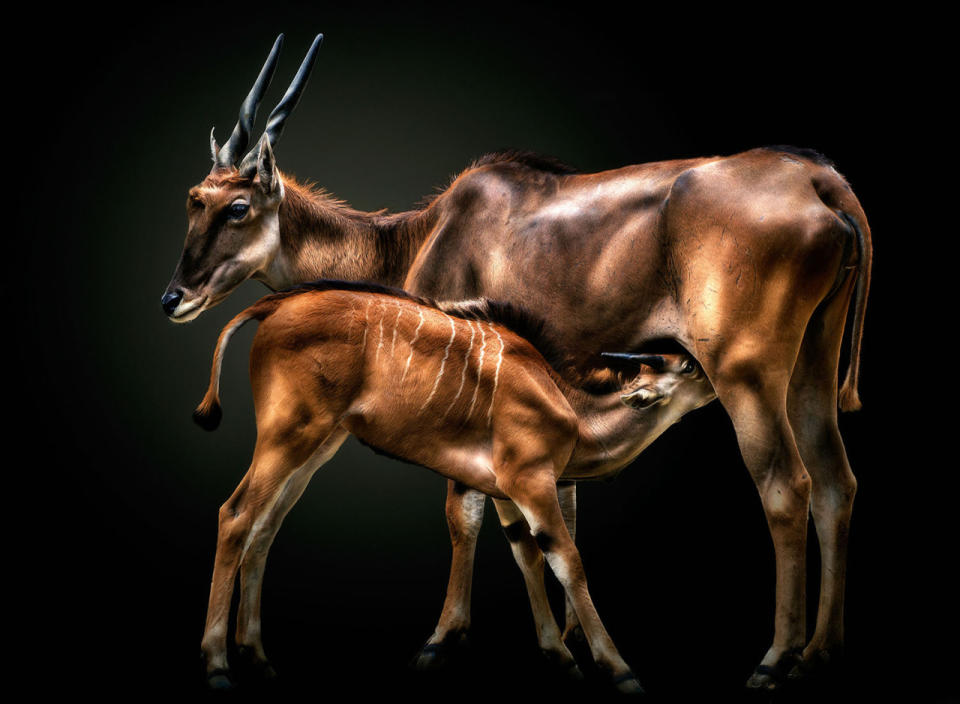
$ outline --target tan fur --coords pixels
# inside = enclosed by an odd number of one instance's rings
[[[196,413],[202,422],[218,405],[218,373],[224,346],[232,331],[250,319],[262,320],[251,349],[251,378],[259,434],[252,467],[222,512],[216,564],[227,566],[215,572],[203,645],[209,669],[225,668],[225,623],[234,576],[250,545],[259,543],[262,530],[274,535],[283,516],[271,518],[277,504],[289,510],[290,482],[301,473],[311,474],[348,432],[377,448],[426,467],[499,500],[501,516],[524,522],[527,537],[514,548],[529,584],[536,619],[547,645],[559,659],[572,662],[542,592],[542,560],[535,536],[568,594],[597,662],[626,688],[638,687],[597,616],[586,587],[582,566],[558,499],[556,483],[565,478],[596,478],[614,473],[685,412],[709,402],[715,394],[702,374],[682,371],[686,356],[665,354],[665,369],[640,368],[623,389],[597,396],[567,385],[528,341],[498,323],[481,319],[466,320],[422,300],[383,293],[329,288],[267,297],[236,317],[226,326],[217,344],[209,388]],[[250,603],[240,625],[255,653],[264,651],[252,622],[260,623],[256,603]],[[661,400],[648,408],[632,409],[621,403],[622,395],[642,387]],[[487,347],[471,345],[476,329],[486,332]],[[605,448],[619,444],[631,447],[611,454]],[[461,394],[465,378],[474,392]],[[411,354],[414,360],[405,378],[403,373]]]

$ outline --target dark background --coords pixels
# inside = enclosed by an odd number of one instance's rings
[[[932,167],[939,62],[923,48],[929,31],[901,18],[845,19],[825,7],[743,18],[589,5],[575,11],[508,5],[337,9],[306,4],[230,5],[29,9],[6,45],[9,94],[5,168],[15,225],[7,232],[10,409],[7,499],[18,516],[7,538],[15,563],[7,578],[23,590],[17,657],[37,687],[194,695],[202,691],[197,657],[215,543],[217,510],[247,468],[255,436],[244,353],[254,329],[245,329],[232,344],[223,372],[225,422],[213,436],[196,429],[189,415],[205,389],[215,335],[230,317],[265,292],[248,281],[225,303],[186,327],[168,324],[158,303],[183,245],[185,194],[209,169],[207,138],[211,124],[226,140],[239,105],[277,33],[287,37],[278,75],[265,103],[275,103],[316,31],[327,36],[310,84],[276,151],[282,170],[321,184],[359,209],[407,210],[484,152],[513,147],[551,154],[588,172],[651,160],[730,153],[765,144],[797,144],[829,155],[853,186],[871,222],[875,246],[874,284],[868,308],[861,390],[865,410],[840,418],[850,458],[860,482],[851,540],[847,622],[850,678],[838,690],[851,700],[897,690],[926,701],[956,695],[955,457],[940,451],[931,392],[954,383],[944,337],[927,323],[928,309],[952,321],[952,300],[933,291],[951,232],[929,188],[941,178]],[[422,680],[404,668],[439,616],[449,563],[441,477],[386,459],[350,441],[319,474],[286,521],[271,554],[263,604],[266,648],[292,691],[305,686],[318,698],[345,687],[359,695],[468,695],[596,693],[544,684],[522,580],[489,507],[476,561],[473,658],[446,679]],[[773,612],[773,552],[756,492],[742,464],[731,425],[718,404],[687,416],[614,483],[580,485],[579,541],[596,604],[616,643],[650,691],[663,695],[734,696],[770,643]],[[810,620],[815,619],[817,563],[811,553]]]

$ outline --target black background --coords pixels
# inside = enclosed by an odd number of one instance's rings
[[[922,26],[901,17],[843,18],[830,8],[803,7],[745,18],[588,5],[576,11],[508,5],[338,9],[306,4],[30,8],[7,43],[9,93],[5,169],[15,226],[7,232],[9,395],[7,498],[13,511],[7,540],[15,560],[7,578],[24,591],[16,662],[38,669],[36,687],[199,695],[198,653],[215,542],[217,509],[246,470],[255,437],[244,355],[253,328],[236,337],[224,367],[225,424],[211,436],[191,425],[190,412],[204,392],[215,335],[231,316],[265,292],[253,281],[190,326],[172,326],[158,303],[181,250],[186,192],[209,168],[207,137],[211,125],[226,140],[241,101],[277,33],[288,36],[278,75],[266,102],[276,101],[315,32],[327,35],[311,83],[276,152],[281,169],[320,184],[360,209],[408,209],[483,152],[512,147],[552,154],[588,172],[659,159],[731,153],[763,144],[790,143],[823,151],[850,181],[871,222],[875,247],[874,285],[869,302],[861,390],[865,410],[840,418],[849,456],[860,482],[851,541],[847,620],[851,700],[897,690],[922,701],[956,694],[954,456],[940,452],[931,392],[951,388],[952,360],[927,311],[952,321],[952,300],[937,293],[931,281],[945,279],[951,202],[934,199],[936,153],[950,155],[933,122],[940,81],[930,18]],[[409,674],[404,665],[431,632],[442,603],[450,553],[443,513],[444,481],[428,471],[382,459],[351,440],[317,476],[285,524],[271,553],[263,604],[266,648],[292,691],[306,686],[318,698],[346,688],[359,695],[417,694],[427,700],[444,696],[585,693],[544,685],[523,585],[490,507],[480,540],[474,590],[473,658],[451,677],[425,681]],[[762,511],[723,410],[714,404],[685,418],[614,483],[580,486],[579,541],[596,604],[621,652],[651,691],[662,695],[735,696],[773,635],[773,555]],[[810,619],[815,618],[817,562],[811,551]]]

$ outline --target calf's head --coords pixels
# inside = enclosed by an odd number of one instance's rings
[[[282,99],[269,116],[264,133],[251,150],[245,154],[258,107],[275,70],[283,40],[280,34],[242,106],[238,121],[228,141],[220,148],[211,130],[210,145],[213,167],[204,180],[189,191],[187,202],[188,229],[183,251],[173,276],[161,299],[163,311],[173,322],[188,322],[224,299],[242,282],[252,277],[266,274],[280,247],[279,209],[284,196],[283,186],[273,153],[287,118],[297,103],[309,76],[323,37],[317,36]]]
[[[645,409],[660,405],[676,404],[681,405],[687,410],[692,410],[706,404],[716,396],[713,389],[702,370],[693,358],[686,354],[679,353],[661,354],[637,354],[603,353],[602,356],[624,362],[640,365],[638,374],[631,380],[621,398],[625,405],[638,409]]]

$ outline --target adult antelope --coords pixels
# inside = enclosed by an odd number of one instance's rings
[[[527,582],[538,631],[548,638],[550,656],[564,668],[577,668],[543,595],[543,558],[562,583],[581,623],[595,661],[623,692],[643,692],[604,628],[589,595],[580,556],[565,525],[556,483],[615,474],[679,417],[715,398],[712,387],[686,355],[617,355],[642,364],[641,371],[609,392],[593,394],[564,382],[541,352],[562,363],[541,328],[515,308],[484,300],[441,305],[376,285],[323,281],[263,298],[233,319],[219,336],[207,393],[194,415],[199,424],[212,431],[220,423],[219,376],[226,344],[235,330],[251,319],[262,321],[251,348],[250,371],[256,412],[257,440],[250,469],[220,512],[218,543],[202,648],[213,687],[231,685],[226,654],[226,629],[236,572],[242,566],[238,637],[258,664],[267,662],[260,641],[260,589],[267,553],[283,519],[318,468],[331,458],[351,432],[366,444],[421,465],[494,498],[499,516]]]
[[[776,689],[789,673],[797,677],[830,660],[842,648],[847,536],[856,486],[837,425],[837,410],[859,409],[858,368],[872,257],[869,224],[853,191],[827,160],[814,152],[789,148],[761,148],[734,155],[643,164],[592,174],[578,174],[556,162],[524,154],[497,154],[477,160],[422,209],[393,214],[359,212],[278,172],[272,150],[304,87],[322,37],[317,37],[255,148],[245,155],[257,107],[275,68],[281,41],[279,37],[243,105],[234,133],[221,149],[210,135],[214,168],[187,197],[188,229],[184,250],[161,304],[171,320],[185,323],[224,299],[243,281],[253,277],[275,290],[318,278],[372,281],[438,299],[488,298],[520,302],[535,315],[554,324],[558,342],[580,374],[603,366],[600,350],[640,351],[667,337],[680,343],[698,361],[733,422],[743,459],[757,486],[773,540],[777,567],[774,641],[747,683],[750,688]],[[427,664],[467,630],[474,551],[484,499],[466,485],[450,481],[446,509],[453,545],[452,572],[441,617],[419,660]],[[809,642],[805,634],[807,513],[812,510],[823,563],[817,624]],[[855,300],[847,373],[838,394],[840,351],[850,300]],[[576,623],[568,608],[567,634]],[[572,514],[573,489],[565,497]]]

